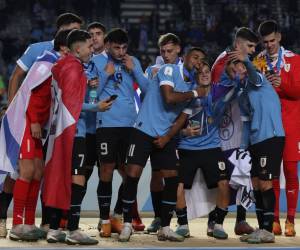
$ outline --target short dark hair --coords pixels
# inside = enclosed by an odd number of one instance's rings
[[[280,30],[279,26],[275,20],[266,20],[260,24],[258,28],[258,32],[261,37],[268,35],[274,32],[275,33],[280,32]]]
[[[59,51],[61,46],[67,46],[67,40],[68,34],[73,30],[69,29],[67,30],[62,30],[58,32],[55,36],[54,41],[54,49],[55,51]]]
[[[56,20],[56,26],[58,30],[61,26],[66,25],[73,23],[76,23],[83,24],[83,20],[78,16],[76,14],[70,13],[64,13],[60,15],[59,15]]]
[[[85,42],[86,40],[91,38],[90,34],[86,31],[84,30],[74,29],[68,34],[67,39],[67,45],[71,50],[72,45],[77,42]]]
[[[259,39],[256,33],[250,29],[246,27],[242,27],[238,29],[235,35],[235,39],[240,38],[245,39],[243,40],[247,40],[251,42],[258,43],[259,41]]]
[[[175,45],[179,45],[180,47],[181,42],[178,36],[172,33],[168,33],[161,35],[158,41],[158,47],[164,46],[165,45],[169,43],[173,43]]]
[[[128,34],[124,29],[118,28],[113,28],[115,29],[111,29],[107,34],[104,41],[107,42],[113,42],[119,44],[127,44],[129,39],[128,38]]]
[[[104,34],[106,32],[106,28],[102,23],[98,22],[93,22],[89,24],[88,23],[87,30],[88,31],[91,29],[97,28],[102,30]]]
[[[206,52],[202,49],[199,47],[193,47],[189,48],[186,52],[186,55],[188,55],[192,52],[194,51],[198,51],[202,53],[205,57],[206,58],[207,56]]]

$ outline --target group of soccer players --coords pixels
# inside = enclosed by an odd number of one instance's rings
[[[294,222],[299,186],[297,172],[297,163],[300,159],[300,57],[280,46],[281,34],[276,21],[268,20],[260,24],[258,34],[246,27],[238,28],[233,43],[216,60],[212,68],[208,62],[209,55],[199,47],[192,47],[181,57],[180,39],[174,34],[168,33],[161,35],[157,43],[162,61],[143,70],[138,59],[128,54],[129,39],[126,31],[118,28],[106,32],[104,25],[98,22],[89,23],[86,31],[80,29],[83,22],[77,15],[66,13],[57,18],[57,33],[53,41],[31,44],[18,61],[9,84],[9,105],[13,105],[23,87],[18,90],[23,78],[40,70],[33,66],[40,62],[49,61],[53,64],[50,74],[32,89],[25,114],[26,124],[19,154],[18,175],[8,175],[5,180],[4,188],[0,195],[0,237],[6,237],[7,208],[14,198],[13,223],[9,237],[13,240],[35,240],[46,238],[49,243],[61,242],[90,245],[99,243],[79,229],[79,223],[81,206],[94,165],[98,167],[99,182],[97,192],[100,213],[98,228],[101,237],[110,237],[112,232],[119,233],[119,241],[126,242],[135,231],[143,231],[145,227],[139,215],[136,201],[139,179],[150,156],[152,171],[150,188],[155,218],[145,231],[149,233],[157,233],[158,240],[182,241],[190,235],[184,189],[191,189],[197,170],[201,169],[208,189],[217,188],[216,207],[208,214],[207,235],[219,239],[227,239],[228,235],[223,228],[223,223],[228,211],[231,193],[229,182],[232,171],[228,158],[235,151],[246,155],[249,150],[252,160],[251,175],[259,228],[255,230],[246,222],[246,210],[240,203],[237,207],[237,218],[234,231],[242,241],[253,243],[275,242],[274,234],[282,234],[279,219],[279,186],[278,181],[282,160],[286,182],[288,211],[285,226],[285,236],[295,236]],[[43,151],[42,132],[47,122],[53,120],[51,101],[56,92],[75,121],[75,125],[68,130],[64,143],[73,145],[70,152],[66,149],[65,159],[45,168],[43,159],[49,154],[50,136]],[[114,170],[118,171],[122,178],[114,213],[110,214],[112,191],[112,181]],[[35,227],[35,211],[42,178],[42,195],[43,210],[41,227]],[[70,186],[70,196],[62,202],[67,205],[55,205],[62,186]],[[266,47],[254,60],[250,60],[259,41]],[[174,232],[169,226],[175,210],[178,220],[178,226]],[[53,177],[61,170],[64,178]],[[65,161],[70,161],[71,169],[67,169]],[[57,122],[56,130],[65,124]],[[229,126],[235,128],[228,136]],[[224,117],[228,120],[229,113],[229,123],[224,125]],[[66,226],[67,234],[60,228]]]

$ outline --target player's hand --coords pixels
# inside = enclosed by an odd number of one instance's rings
[[[153,78],[158,72],[159,70],[159,68],[153,68],[151,73],[152,73]]]
[[[277,74],[266,74],[266,77],[269,82],[275,87],[279,87],[281,84],[281,77]]]
[[[97,105],[100,112],[104,112],[110,109],[113,103],[114,102],[109,99],[106,100],[102,101],[99,101]]]
[[[89,80],[88,81],[88,85],[93,88],[94,88],[98,87],[99,83],[99,78],[97,77],[93,78]]]
[[[105,69],[105,71],[109,76],[114,74],[115,72],[115,68],[113,62],[108,62],[106,65],[104,71]]]
[[[157,136],[155,140],[153,142],[156,147],[160,149],[164,148],[167,143],[168,143],[170,139],[169,136],[165,135],[166,136]]]
[[[31,123],[31,134],[33,138],[40,139],[42,138],[42,132],[41,125],[38,123]]]
[[[122,61],[125,67],[128,71],[132,71],[133,70],[135,65],[134,64],[132,56],[130,56],[127,54],[126,54],[123,59]]]
[[[191,137],[196,136],[200,134],[200,126],[192,126],[194,127],[189,126],[188,127],[182,130],[182,134],[187,137]]]
[[[228,52],[228,60],[231,61],[240,61],[245,62],[248,57],[249,56],[245,53],[244,53],[240,50],[236,50]]]

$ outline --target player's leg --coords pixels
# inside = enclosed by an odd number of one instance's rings
[[[287,208],[287,216],[285,224],[285,235],[288,236],[294,236],[296,235],[294,218],[295,218],[296,211],[298,200],[299,187],[298,170],[297,161],[283,161],[283,165],[284,173],[286,181],[286,186]]]
[[[6,220],[7,222],[7,212],[10,204],[13,197],[13,189],[15,182],[16,181],[9,176],[11,175],[7,175],[4,182],[3,186],[3,190],[0,194],[0,237],[3,238],[1,237],[5,238],[7,235]]]
[[[74,140],[72,156],[72,178],[71,195],[71,199],[70,210],[68,214],[68,221],[67,228],[69,232],[66,238],[66,243],[72,245],[76,244],[85,245],[93,245],[98,243],[98,241],[90,237],[85,233],[79,229],[79,225],[81,208],[82,201],[84,197],[86,192],[85,167],[86,143],[85,138],[81,137],[75,137]]]

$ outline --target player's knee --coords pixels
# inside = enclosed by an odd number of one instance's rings
[[[175,177],[178,176],[177,171],[178,170],[161,170],[162,176],[165,178]]]
[[[228,192],[229,190],[229,184],[228,180],[220,180],[218,183],[218,189],[222,192],[220,193]]]
[[[137,178],[141,176],[143,169],[141,166],[134,164],[129,164],[126,169],[126,175],[131,177],[133,178]]]
[[[261,191],[263,192],[268,190],[272,188],[273,187],[272,182],[272,180],[266,180],[268,181],[262,180],[260,180],[259,183],[259,187],[260,191]]]

